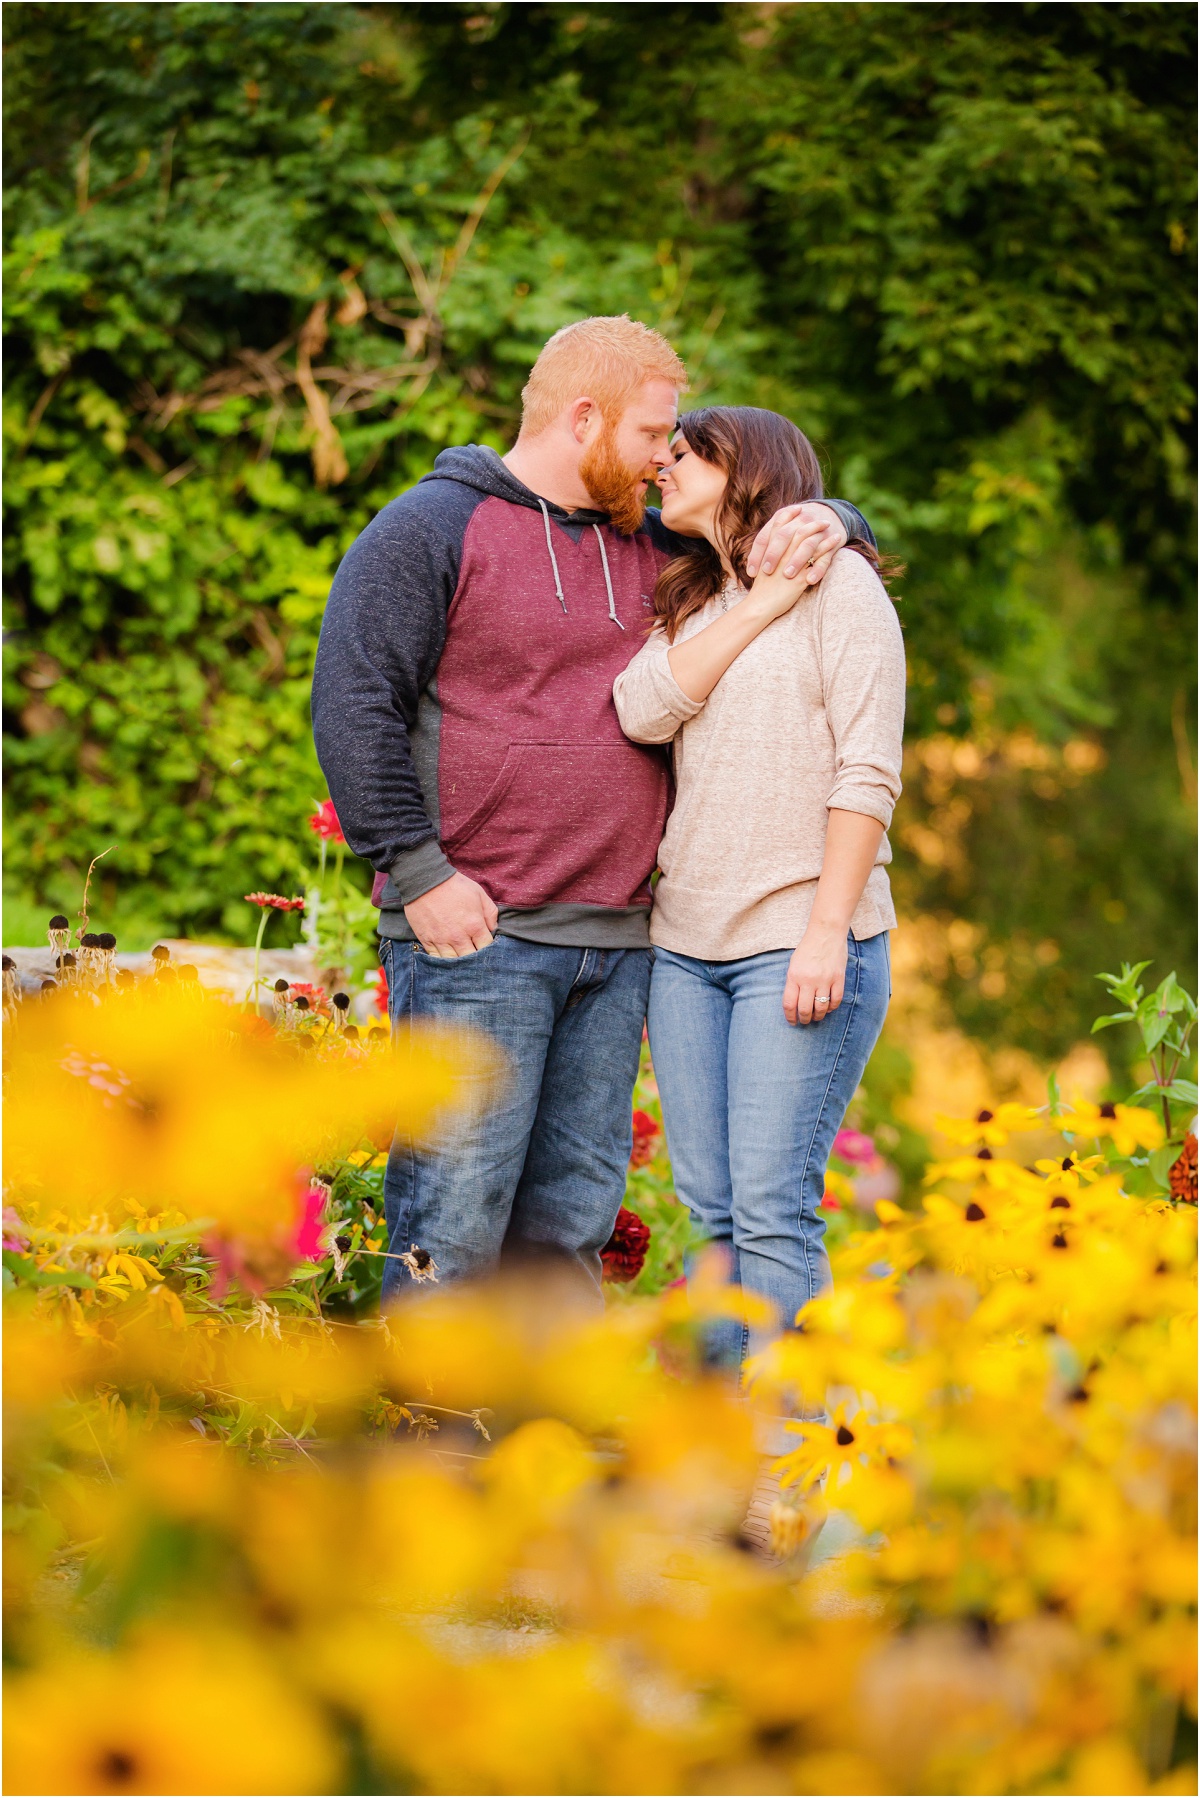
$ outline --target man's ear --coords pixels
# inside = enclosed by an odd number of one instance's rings
[[[590,397],[584,396],[573,401],[566,414],[568,427],[578,443],[582,444],[587,441],[594,432],[600,420],[600,409]]]

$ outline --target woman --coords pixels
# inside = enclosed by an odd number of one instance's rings
[[[770,1301],[785,1327],[829,1279],[820,1206],[829,1151],[883,1024],[890,992],[888,932],[895,924],[887,873],[887,829],[899,793],[905,664],[900,628],[869,548],[840,550],[817,588],[775,573],[748,581],[744,561],[761,526],[780,506],[821,497],[821,475],[811,444],[789,421],[763,409],[713,407],[686,414],[675,442],[676,461],[660,477],[663,522],[697,545],[662,571],[655,593],[656,627],[613,689],[620,722],[633,741],[673,745],[677,794],[660,853],[651,929],[654,956],[648,1031],[676,1184],[707,1241],[725,1248],[735,1282]],[[723,1353],[744,1359],[749,1337],[737,1326]]]

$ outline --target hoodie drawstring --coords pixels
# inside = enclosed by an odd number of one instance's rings
[[[553,572],[556,596],[565,615],[568,610],[562,586],[559,569],[553,546],[550,517],[546,503],[540,497],[535,496],[543,517],[548,552]],[[608,616],[623,632],[625,628],[617,614],[615,600],[603,537],[599,526],[592,525],[599,546],[608,600]]]
[[[539,496],[537,502],[543,515],[547,546],[554,577],[556,595],[564,613],[568,612],[552,541],[550,517],[545,503]]]
[[[617,615],[614,596],[602,532],[598,526],[592,525],[599,545],[608,598],[609,614],[610,619],[624,631],[624,627]]]

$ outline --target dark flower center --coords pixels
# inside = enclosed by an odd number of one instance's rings
[[[1116,1119],[1116,1106],[1111,1102],[1106,1102],[1100,1105],[1099,1112],[1100,1116],[1106,1119]]]
[[[135,1757],[124,1749],[110,1749],[103,1753],[99,1759],[98,1770],[102,1778],[109,1784],[129,1784],[137,1770],[137,1763]]]
[[[976,1202],[972,1201],[967,1207],[965,1215],[966,1221],[976,1222],[984,1220],[986,1216],[985,1211]]]
[[[853,1433],[845,1424],[840,1424],[836,1434],[836,1441],[839,1447],[845,1447],[854,1443],[855,1437]]]
[[[984,1108],[978,1112],[975,1121],[982,1124],[991,1121],[993,1118],[994,1114],[991,1110]]]
[[[1050,1206],[1051,1209],[1071,1209],[1070,1202],[1065,1196],[1060,1194],[1055,1196],[1051,1201]]]
[[[1051,1246],[1056,1249],[1066,1249],[1068,1245],[1066,1236],[1060,1230],[1052,1239]]]

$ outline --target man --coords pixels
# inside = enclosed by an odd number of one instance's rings
[[[601,1253],[622,1200],[631,1142],[631,1103],[648,988],[650,883],[669,803],[669,768],[660,750],[633,745],[619,729],[611,685],[644,640],[659,569],[684,546],[644,504],[647,488],[667,462],[686,370],[663,337],[625,317],[586,319],[555,334],[539,356],[524,391],[521,433],[507,457],[477,445],[442,452],[430,474],[379,513],[346,554],[334,582],[321,634],[312,695],[316,747],[348,843],[373,866],[393,1021],[423,1016],[484,1030],[505,1050],[510,1074],[503,1102],[433,1155],[397,1147],[384,1183],[390,1244],[385,1301],[432,1262],[441,1280],[486,1274],[507,1256],[564,1257],[598,1295]],[[760,535],[750,565],[803,567],[816,582],[849,535],[871,538],[856,509],[838,501],[785,508]]]

